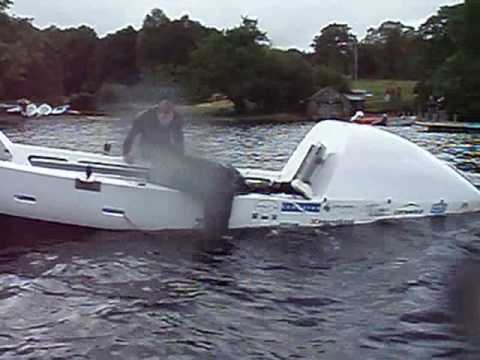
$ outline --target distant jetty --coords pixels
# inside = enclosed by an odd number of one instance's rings
[[[434,132],[455,133],[480,133],[480,123],[466,123],[444,122],[415,122],[415,125],[425,127],[428,132]]]

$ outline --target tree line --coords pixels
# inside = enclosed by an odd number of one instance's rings
[[[306,98],[322,87],[332,86],[340,90],[347,90],[356,72],[360,78],[397,79],[418,80],[417,90],[420,103],[426,103],[430,95],[444,96],[449,111],[466,117],[480,114],[480,98],[480,72],[477,29],[474,21],[479,18],[479,1],[469,0],[459,5],[443,7],[416,29],[398,22],[386,21],[377,28],[370,28],[364,39],[358,40],[347,24],[331,24],[323,28],[311,43],[312,51],[282,50],[273,47],[267,34],[261,29],[257,20],[242,18],[238,26],[225,30],[210,28],[186,16],[171,20],[161,9],[153,9],[145,18],[141,28],[137,30],[130,26],[101,38],[88,26],[65,29],[53,27],[41,30],[32,25],[31,20],[8,15],[6,11],[13,0],[0,0],[0,99],[15,99],[23,97],[46,100],[81,94],[94,94],[107,102],[118,97],[117,90],[141,85],[151,89],[175,89],[177,96],[194,101],[202,101],[217,93],[223,93],[234,102],[237,111],[241,112],[253,109],[260,112],[269,112],[294,109]],[[355,68],[355,57],[358,64],[358,72]]]

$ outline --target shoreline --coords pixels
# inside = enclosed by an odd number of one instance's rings
[[[228,115],[203,113],[203,114],[185,112],[183,114],[197,122],[197,121],[220,122],[224,123],[229,122],[256,123],[285,123],[304,122],[315,121],[305,116],[299,114],[291,113],[277,113],[269,114],[247,115],[234,114]]]
[[[224,122],[267,123],[288,123],[313,121],[307,117],[307,115],[296,112],[289,112],[287,111],[264,114],[260,113],[254,114],[239,114],[235,112],[233,104],[228,101],[220,101],[218,102],[183,105],[179,105],[178,108],[180,112],[189,117],[195,118],[196,116],[201,117],[208,117],[209,121],[218,122]]]

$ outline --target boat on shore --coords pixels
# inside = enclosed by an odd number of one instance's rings
[[[378,115],[370,114],[366,115],[363,111],[358,111],[351,117],[350,121],[357,124],[368,125],[384,125],[384,127],[387,123],[387,116],[385,115],[380,116]]]
[[[398,116],[396,117],[389,117],[387,120],[387,126],[396,127],[405,127],[414,125],[417,120],[417,116]]]
[[[230,229],[285,227],[312,227],[369,223],[384,219],[396,219],[466,213],[480,211],[480,191],[461,173],[418,146],[398,136],[374,127],[335,121],[323,121],[315,126],[304,139],[281,171],[269,171],[261,169],[239,169],[248,186],[235,196],[229,225]],[[3,186],[0,190],[0,215],[113,231],[146,231],[189,230],[202,228],[203,216],[202,204],[185,193],[148,181],[149,164],[128,164],[121,157],[12,143],[4,134],[0,133],[0,174]]]
[[[407,126],[411,126],[416,122],[417,118],[416,116],[389,116],[386,114],[379,115],[377,114],[369,114],[365,115],[362,110],[357,112],[349,121],[359,124],[377,126],[390,126],[394,127]]]
[[[83,111],[72,109],[70,105],[66,104],[54,107],[46,103],[41,104],[38,106],[35,104],[25,100],[9,104],[1,104],[0,109],[4,111],[4,114],[20,116],[24,118],[53,117],[51,116],[90,116],[97,117],[106,116],[105,112],[93,111],[88,110]]]
[[[380,126],[386,126],[387,124],[387,120],[384,118],[377,116],[366,116],[354,122],[357,122],[355,123],[365,125]]]

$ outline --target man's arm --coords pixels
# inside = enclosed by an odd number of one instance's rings
[[[172,135],[171,133],[173,144],[178,148],[179,152],[184,153],[184,144],[183,123],[183,118],[179,113],[175,113],[175,117],[174,122],[172,126]]]
[[[134,121],[132,126],[124,142],[123,147],[123,154],[124,156],[130,153],[133,143],[134,140],[137,135],[141,133],[141,123],[137,117]]]

